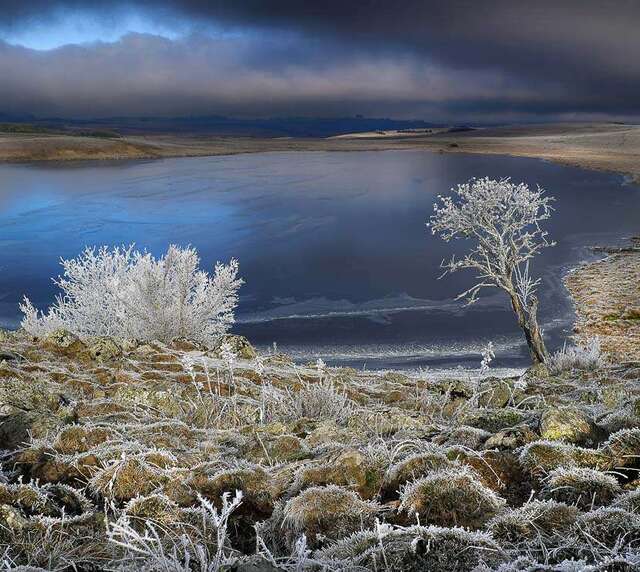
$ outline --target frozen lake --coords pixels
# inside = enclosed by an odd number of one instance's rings
[[[328,363],[370,368],[478,367],[480,347],[492,340],[497,350],[496,366],[511,367],[525,366],[529,357],[505,298],[499,295],[485,296],[475,307],[465,308],[452,298],[471,284],[471,275],[464,273],[438,280],[440,260],[451,255],[453,247],[430,235],[425,226],[436,195],[473,176],[505,177],[543,186],[557,199],[555,213],[547,227],[558,244],[532,265],[533,272],[542,275],[541,318],[551,348],[558,347],[571,330],[572,308],[560,280],[567,268],[590,256],[587,245],[616,242],[640,230],[640,189],[623,184],[623,177],[555,165],[537,160],[493,156],[429,153],[421,150],[341,153],[275,153],[139,162],[13,165],[0,165],[0,322],[6,327],[16,327],[19,320],[18,302],[25,293],[41,308],[50,303],[56,291],[50,278],[60,272],[59,257],[74,257],[86,245],[134,243],[160,255],[170,243],[195,245],[208,269],[217,260],[239,259],[244,285],[234,331],[248,336],[255,345],[266,347],[273,343],[301,361],[321,357]]]

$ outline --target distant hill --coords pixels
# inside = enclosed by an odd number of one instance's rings
[[[115,132],[122,134],[181,134],[258,137],[327,137],[350,133],[393,130],[415,129],[441,127],[442,125],[419,120],[397,120],[386,118],[368,118],[360,116],[335,118],[281,118],[245,119],[217,116],[171,117],[121,117],[90,119],[38,118],[31,116],[16,116],[0,113],[0,123],[29,123],[32,129],[35,127],[64,132],[84,132],[88,131]]]

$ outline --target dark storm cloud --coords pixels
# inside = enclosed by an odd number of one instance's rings
[[[168,41],[148,36],[132,36],[119,42],[62,49],[43,54],[21,53],[21,67],[6,60],[13,47],[3,46],[0,56],[9,85],[0,86],[0,103],[4,103],[7,89],[31,86],[25,93],[39,109],[58,108],[60,112],[79,106],[88,114],[92,106],[100,113],[138,110],[149,97],[156,112],[179,112],[193,106],[200,111],[263,113],[326,113],[355,112],[448,116],[455,113],[482,119],[527,118],[537,114],[568,117],[572,114],[630,116],[639,112],[640,92],[640,2],[633,0],[541,0],[526,2],[499,0],[380,1],[326,0],[322,2],[238,0],[141,0],[137,2],[93,2],[86,0],[15,0],[1,2],[0,26],[14,29],[35,20],[48,21],[78,10],[107,20],[132,9],[165,25],[177,20],[192,24],[195,35],[183,40]],[[240,38],[220,40],[202,35],[209,23],[251,32]],[[66,74],[67,86],[59,85],[47,70],[50,66],[63,69],[69,60],[84,73]],[[141,53],[149,60],[148,68],[140,61]],[[136,71],[125,76],[120,67]],[[103,88],[97,95],[94,81]]]

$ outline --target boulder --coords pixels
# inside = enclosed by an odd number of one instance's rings
[[[64,329],[59,329],[52,332],[43,338],[41,343],[44,348],[57,353],[65,355],[69,357],[78,357],[86,352],[86,345],[82,342],[78,336]]]
[[[221,357],[220,351],[222,344],[228,344],[239,359],[253,360],[257,357],[257,353],[248,340],[243,336],[228,334],[222,336],[216,345],[213,350],[214,355],[219,358]]]
[[[504,429],[489,437],[484,443],[484,449],[489,450],[495,449],[502,450],[514,450],[536,440],[539,436],[526,425],[521,425],[515,427]]]
[[[593,420],[585,411],[580,408],[572,406],[567,406],[563,407],[553,407],[543,412],[540,421],[540,433],[542,438],[548,440],[555,441],[555,440],[584,445],[592,445],[597,442],[599,436],[597,428]]]
[[[96,337],[89,340],[88,345],[88,352],[91,358],[96,361],[110,361],[119,357],[122,355],[122,347],[118,341],[110,337]]]

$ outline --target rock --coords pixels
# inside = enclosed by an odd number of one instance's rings
[[[213,351],[215,356],[219,358],[221,357],[220,350],[222,344],[228,344],[239,359],[254,360],[257,356],[257,352],[246,338],[238,335],[227,334],[222,336],[220,340]]]
[[[91,358],[96,361],[109,361],[119,357],[122,355],[122,347],[113,337],[95,337],[90,340],[88,344],[88,351]]]
[[[510,408],[502,408],[498,409],[483,409],[473,410],[464,415],[461,422],[472,427],[475,427],[490,432],[494,432],[521,424],[526,420],[526,416],[521,410]]]
[[[1,448],[9,450],[15,450],[30,442],[31,437],[38,438],[43,437],[64,423],[59,417],[46,412],[30,411],[21,411],[0,418],[0,438]]]
[[[58,329],[49,334],[42,339],[42,343],[43,347],[52,351],[71,357],[77,357],[86,351],[86,347],[79,337],[65,329]]]
[[[339,454],[336,458],[322,464],[303,468],[296,477],[296,485],[298,489],[332,484],[344,486],[359,493],[362,498],[371,499],[378,495],[383,479],[383,467],[375,465],[360,452],[353,449],[347,449]]]
[[[501,450],[514,450],[536,440],[539,436],[526,425],[521,425],[515,427],[504,429],[493,435],[486,440],[484,444],[484,450],[496,449]]]
[[[598,438],[598,431],[592,419],[586,412],[579,408],[571,406],[550,408],[543,412],[540,421],[540,434],[543,439],[563,441],[576,444],[591,445],[597,442]]]
[[[478,403],[481,407],[488,408],[501,408],[507,406],[514,395],[514,390],[511,384],[506,380],[494,377],[484,379],[480,387],[480,394],[478,399]]]

